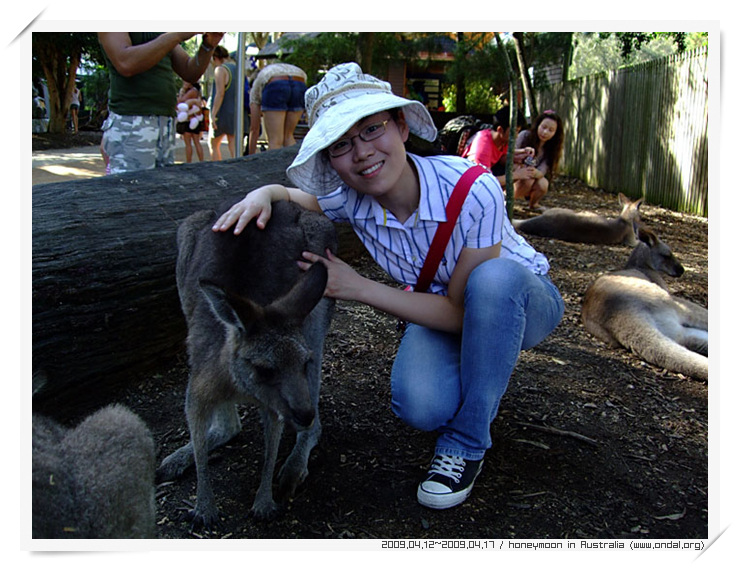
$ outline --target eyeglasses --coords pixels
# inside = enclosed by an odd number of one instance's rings
[[[354,138],[359,137],[363,142],[368,142],[379,138],[386,133],[386,125],[391,119],[365,126],[360,132],[353,136],[344,138],[337,141],[328,147],[328,153],[333,158],[339,157],[348,153],[354,146]]]

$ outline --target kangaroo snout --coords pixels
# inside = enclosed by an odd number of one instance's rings
[[[683,266],[678,262],[671,267],[671,271],[668,273],[673,277],[681,277],[683,274],[685,270]]]
[[[280,388],[280,397],[284,402],[284,411],[283,415],[287,421],[291,423],[296,430],[306,430],[313,424],[316,413],[316,409],[311,397],[307,379],[300,375],[296,375],[289,379],[284,378]]]

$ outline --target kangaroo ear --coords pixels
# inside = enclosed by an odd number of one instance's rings
[[[287,294],[273,303],[272,307],[289,318],[305,319],[322,298],[325,290],[328,278],[328,271],[322,263],[314,263],[309,270],[305,272]]]
[[[210,305],[212,311],[217,318],[225,324],[236,328],[243,333],[247,333],[251,324],[253,323],[257,316],[258,308],[248,300],[228,294],[223,288],[207,280],[200,280],[200,286],[202,291]]]
[[[647,245],[651,247],[657,243],[658,238],[653,232],[642,226],[638,227],[638,238]]]

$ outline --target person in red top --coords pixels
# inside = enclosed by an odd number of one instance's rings
[[[462,156],[490,170],[504,189],[506,184],[506,160],[510,130],[510,108],[506,105],[494,115],[493,125],[487,129],[483,129],[474,135],[470,142],[463,152]],[[534,155],[534,149],[530,148],[515,149],[514,162],[517,167],[513,172],[513,180],[519,180],[532,178],[536,175],[535,168],[523,165],[525,159]]]

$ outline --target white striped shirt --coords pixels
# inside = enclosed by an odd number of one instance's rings
[[[417,169],[420,185],[420,200],[418,210],[402,224],[373,198],[359,193],[345,184],[332,193],[318,198],[320,207],[329,218],[337,222],[349,222],[375,261],[395,280],[402,284],[415,285],[418,278],[438,224],[446,220],[445,207],[455,185],[461,176],[474,163],[456,156],[441,156],[421,157],[409,154]],[[445,294],[457,260],[463,248],[487,248],[502,241],[501,257],[512,258],[537,274],[546,274],[550,268],[547,259],[516,233],[508,219],[503,191],[495,177],[486,173],[479,177],[470,189],[430,289],[432,293]]]

